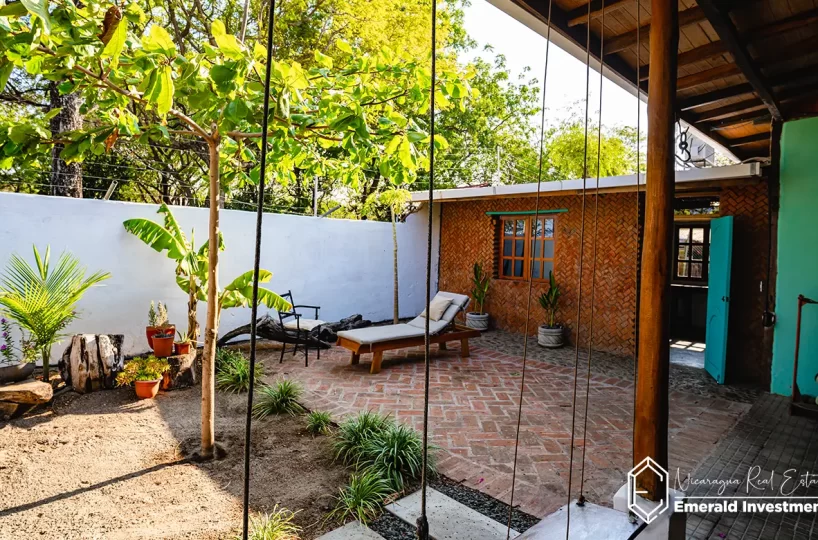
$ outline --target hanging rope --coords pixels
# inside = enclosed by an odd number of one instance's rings
[[[426,277],[426,314],[430,313],[432,251],[433,228],[434,161],[435,139],[435,97],[436,75],[436,17],[437,13],[436,0],[431,0],[431,79],[430,102],[430,156],[428,198],[428,227]],[[424,391],[422,466],[421,481],[421,511],[417,521],[417,535],[420,540],[429,540],[429,531],[427,513],[428,428],[429,412],[430,356],[430,317],[426,316],[425,320],[424,337],[425,370]]]
[[[594,330],[595,310],[596,270],[598,229],[599,191],[599,185],[601,177],[601,149],[602,127],[602,95],[604,76],[604,36],[605,14],[605,4],[602,0],[601,7],[600,54],[600,73],[599,96],[598,127],[597,168],[595,194],[595,201],[593,231],[592,271],[591,294],[591,313],[589,327],[588,349],[587,356],[586,379],[585,412],[584,417],[583,436],[584,442],[582,450],[580,486],[580,493],[577,504],[582,507],[585,503],[584,487],[587,440],[587,427],[589,407],[590,383],[591,375],[593,334]]]
[[[571,491],[573,476],[574,443],[575,437],[577,391],[581,318],[582,292],[582,282],[584,250],[586,203],[588,144],[588,133],[590,77],[590,47],[591,25],[591,1],[588,5],[586,44],[586,79],[584,145],[582,200],[581,211],[580,242],[578,273],[577,311],[576,324],[574,375],[574,381],[572,403],[571,443],[569,458],[569,466],[566,513],[566,539],[568,539],[570,528]]]
[[[640,270],[640,206],[641,144],[641,40],[640,32],[641,28],[641,0],[637,0],[637,13],[636,18],[637,22],[636,73],[637,105],[636,159],[636,218],[635,229],[636,235],[635,248],[636,254],[634,272],[634,284],[636,291],[635,296],[634,317],[633,375],[634,385],[632,412],[632,434],[634,429],[636,414],[636,388],[639,330]],[[632,456],[636,455],[635,439],[632,435]],[[631,514],[632,521],[636,519],[635,515]]]
[[[255,374],[257,344],[256,337],[260,259],[262,235],[263,209],[268,141],[268,123],[270,104],[270,81],[271,81],[275,0],[270,0],[270,4],[267,34],[267,49],[265,81],[265,92],[263,106],[260,169],[256,223],[256,230],[254,260],[254,269],[252,289],[252,296],[250,342],[250,373]],[[250,376],[249,382],[246,417],[244,454],[243,519],[242,539],[248,540],[249,528],[250,465],[251,428],[254,388],[254,377]]]
[[[533,269],[536,262],[532,256],[532,260],[528,282],[528,295],[526,313],[526,319],[524,335],[523,360],[518,407],[512,477],[512,484],[507,525],[507,540],[509,540],[512,524],[516,478],[522,410],[526,376],[528,342],[529,338],[529,328],[531,317],[531,303],[533,284]],[[553,0],[549,0],[547,19],[546,52],[543,82],[543,93],[541,111],[541,122],[537,185],[535,204],[534,222],[538,224],[540,203],[540,195],[544,157],[544,139],[546,106],[546,95],[550,46],[551,20]],[[537,242],[535,226],[534,242]],[[543,277],[541,269],[540,276]]]

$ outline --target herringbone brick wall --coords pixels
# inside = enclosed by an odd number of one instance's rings
[[[727,377],[729,382],[753,382],[768,386],[770,381],[771,357],[771,341],[766,339],[762,321],[765,295],[762,285],[766,286],[766,277],[768,266],[768,197],[766,184],[724,188],[720,197],[720,212],[722,216],[734,215],[734,236],[731,281],[731,296],[729,322]],[[773,288],[775,284],[774,277],[769,283]],[[771,298],[775,291],[770,291]]]
[[[637,241],[636,195],[632,193],[600,195],[596,236],[594,230],[595,196],[589,194],[586,199],[584,255],[582,271],[582,306],[579,329],[580,346],[587,347],[591,329],[591,299],[593,294],[593,349],[624,355],[632,354],[634,343],[634,314],[636,299]],[[535,199],[523,198],[444,203],[441,224],[440,289],[468,294],[471,290],[471,269],[474,262],[480,262],[488,272],[495,263],[494,243],[495,219],[486,215],[486,211],[534,211]],[[577,333],[577,301],[580,291],[578,275],[579,271],[582,201],[581,196],[560,196],[541,198],[540,209],[568,209],[565,213],[556,214],[555,277],[563,292],[557,317],[566,328],[569,341],[574,344]],[[496,327],[517,332],[525,331],[528,283],[493,278],[485,307]],[[544,284],[535,283],[532,292],[530,334],[534,334],[544,318],[544,312],[535,299],[545,290]],[[595,236],[599,239],[596,243],[596,286],[592,288]]]
[[[730,382],[747,381],[765,385],[769,383],[771,359],[769,342],[765,340],[762,325],[764,296],[759,283],[766,281],[768,236],[767,189],[765,184],[725,187],[720,194],[721,214],[735,216],[731,302],[728,348],[728,378]],[[634,344],[634,320],[637,252],[636,199],[633,193],[601,194],[599,204],[596,264],[596,285],[593,302],[594,310],[593,345],[595,349],[622,355],[632,355]],[[486,215],[486,211],[525,211],[534,209],[534,197],[444,203],[441,225],[440,289],[469,294],[471,287],[471,266],[479,261],[488,271],[495,263],[493,218]],[[582,197],[575,195],[543,198],[540,206],[544,209],[568,209],[566,213],[556,214],[555,275],[563,291],[558,317],[567,329],[567,337],[572,344],[576,337],[579,253]],[[494,279],[491,284],[486,309],[496,327],[520,333],[525,330],[528,289],[527,282]],[[586,348],[590,331],[594,237],[594,195],[586,198],[585,241],[582,286],[582,306],[579,344]],[[531,322],[529,333],[534,336],[545,315],[536,300],[545,287],[535,282],[532,293]],[[640,221],[645,213],[642,207]]]

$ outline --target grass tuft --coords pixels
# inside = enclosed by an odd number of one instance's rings
[[[253,407],[253,414],[255,418],[262,419],[268,416],[276,414],[288,414],[295,415],[304,411],[303,407],[298,403],[298,399],[303,395],[303,388],[298,383],[291,380],[284,379],[280,379],[271,386],[262,386],[259,390],[259,395],[258,400]]]
[[[358,465],[364,457],[364,447],[366,442],[393,426],[394,422],[390,416],[385,416],[373,411],[363,411],[341,423],[337,432],[334,447],[336,458],[349,465]]]
[[[330,519],[335,518],[342,522],[346,521],[351,517],[364,524],[378,516],[385,498],[392,493],[388,481],[374,472],[366,471],[351,476],[349,485],[342,489],[337,499],[336,508],[326,517]]]
[[[423,441],[421,434],[405,424],[395,424],[376,434],[364,443],[360,465],[377,474],[388,481],[392,490],[396,492],[402,491],[407,481],[421,478]],[[427,469],[433,475],[437,471],[433,459],[433,452],[429,451]]]
[[[241,393],[249,390],[250,380],[250,361],[240,351],[225,349],[217,349],[216,370],[216,386],[218,390],[231,393]],[[263,374],[263,367],[260,362],[256,362],[255,369],[255,380],[258,381]]]
[[[296,514],[285,508],[280,508],[276,505],[271,513],[264,514],[257,518],[251,517],[249,536],[249,540],[298,540],[301,529],[292,522]],[[237,540],[242,536],[236,536]]]
[[[332,424],[331,414],[326,411],[312,411],[307,417],[307,431],[315,435],[327,435],[331,434],[332,430],[331,428]]]

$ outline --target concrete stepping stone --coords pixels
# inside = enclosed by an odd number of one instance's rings
[[[639,524],[631,523],[627,514],[613,509],[586,502],[581,508],[572,501],[570,515],[570,540],[629,540],[639,529]],[[536,525],[519,536],[517,540],[566,540],[567,515],[566,505],[555,512],[547,516]]]
[[[316,540],[369,540],[383,540],[383,537],[356,521],[354,521],[344,525],[344,526],[329,532],[321,536]]]
[[[436,540],[507,540],[507,530],[506,526],[433,489],[427,488],[427,514],[430,536]],[[421,492],[418,491],[387,506],[386,510],[414,526],[420,514]],[[520,534],[512,529],[510,538],[515,538]]]

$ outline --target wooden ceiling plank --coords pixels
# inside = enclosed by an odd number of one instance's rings
[[[814,9],[805,12],[799,13],[790,17],[768,24],[758,27],[746,33],[748,38],[754,41],[758,41],[775,36],[781,33],[798,29],[818,22],[818,9]]]
[[[602,16],[603,11],[607,15],[622,8],[636,0],[591,0],[591,16],[593,20]],[[569,19],[567,23],[567,27],[572,27],[586,23],[588,18],[588,5],[586,4],[581,7],[572,10],[566,15]]]
[[[637,33],[639,36],[639,40],[644,42],[649,40],[650,27],[650,23],[642,25],[641,29],[636,29],[614,37],[606,38],[605,45],[605,54],[608,55],[623,51],[637,43]],[[699,6],[687,9],[679,13],[678,22],[680,28],[703,21],[707,18]]]
[[[730,146],[742,146],[762,142],[769,140],[770,136],[769,131],[760,133],[744,137],[734,139],[729,142]]]
[[[754,98],[745,100],[732,104],[716,108],[705,112],[697,116],[697,122],[702,122],[714,120],[736,113],[742,113],[754,109],[766,106],[755,97]]]
[[[760,123],[769,123],[771,116],[769,112],[765,109],[760,111],[754,111],[738,115],[725,119],[712,122],[705,122],[700,125],[704,130],[715,131],[732,128],[739,125],[751,123],[756,125]]]
[[[727,52],[726,46],[720,41],[716,41],[684,52],[679,54],[677,58],[677,63],[680,68],[697,62],[718,56]],[[644,65],[640,71],[640,76],[641,80],[648,80],[649,76],[649,65]]]
[[[774,119],[780,122],[783,118],[780,105],[774,96],[771,89],[759,68],[749,54],[729,16],[720,9],[715,0],[698,0],[698,6],[705,13],[708,20],[713,27],[732,55],[736,64],[740,69],[759,97],[766,105]]]
[[[735,64],[724,64],[719,66],[689,75],[678,78],[677,85],[677,90],[683,90],[713,81],[714,80],[741,74],[742,72],[739,66]]]

